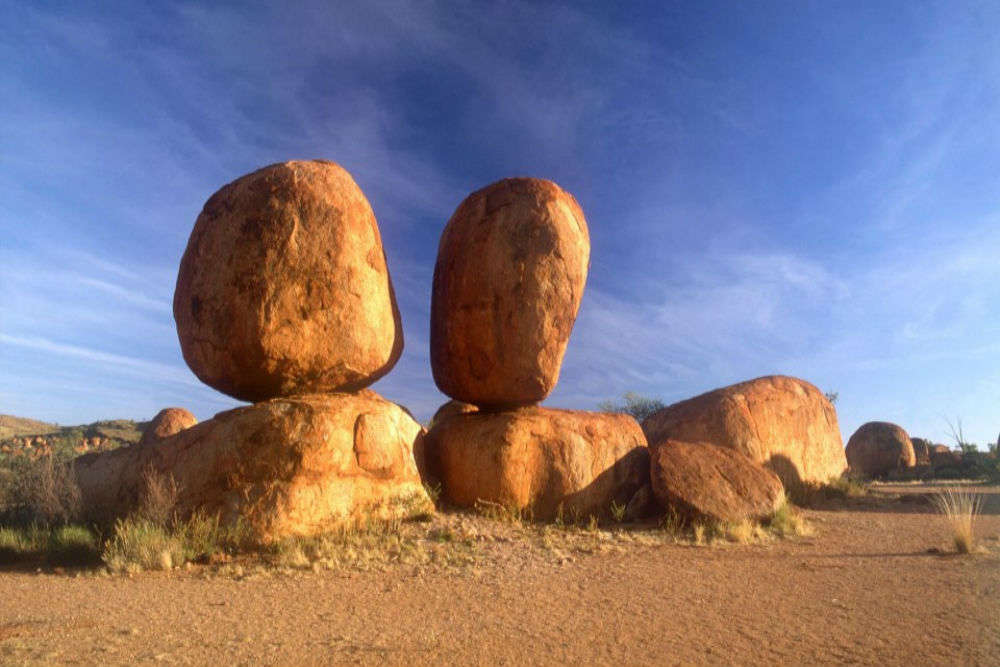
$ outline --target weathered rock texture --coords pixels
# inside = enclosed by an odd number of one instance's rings
[[[846,449],[846,455],[852,473],[871,476],[883,476],[895,469],[913,467],[916,463],[916,459],[911,441],[905,430],[897,425],[886,422],[868,422],[860,427],[849,439]]]
[[[220,514],[225,522],[242,518],[258,539],[265,541],[292,535],[308,535],[368,519],[400,518],[432,509],[416,469],[412,449],[424,437],[424,430],[400,408],[368,390],[357,394],[305,395],[293,398],[277,399],[225,412],[162,441],[157,446],[124,448],[101,454],[87,454],[74,460],[73,467],[84,505],[95,519],[104,521],[133,511],[145,489],[145,471],[174,478],[181,489],[177,509],[183,516],[197,510]]]
[[[722,447],[707,443],[691,443],[669,439],[650,445],[650,458],[652,490],[661,505],[690,520],[704,519],[723,522],[738,522],[744,520],[763,520],[771,517],[783,501],[785,488],[776,474],[730,447]]]
[[[399,315],[375,217],[367,200],[346,170],[330,161],[276,163],[245,176],[220,189],[207,202],[195,224],[180,266],[173,306],[183,356],[195,374],[207,384],[240,400],[255,401],[302,393],[358,390],[387,373],[397,361],[404,346]]]
[[[914,451],[916,466],[923,466],[930,465],[930,449],[931,445],[930,441],[922,438],[912,437],[911,442]]]
[[[466,414],[472,412],[478,412],[479,410],[477,406],[459,401],[451,400],[440,406],[433,416],[430,423],[430,428],[439,423],[445,420],[461,414]]]
[[[637,422],[627,415],[558,410],[530,407],[503,412],[462,414],[443,421],[430,430],[427,439],[428,464],[442,484],[445,497],[458,506],[472,507],[480,500],[519,510],[530,510],[534,518],[544,520],[555,518],[561,509],[565,517],[608,516],[613,501],[625,506],[640,487],[648,482],[649,464],[645,439]]]
[[[142,446],[155,444],[163,439],[173,435],[198,423],[194,415],[184,408],[172,407],[161,410],[149,423],[137,444]]]
[[[669,438],[689,442],[707,442],[731,448],[772,469],[787,487],[802,483],[825,483],[842,475],[847,466],[835,410],[832,405],[815,386],[802,380],[784,376],[768,376],[715,390],[664,408],[643,420],[643,429],[649,442],[659,442]]]
[[[538,403],[550,393],[558,379],[561,363],[583,294],[589,265],[590,241],[584,214],[573,197],[549,181],[527,178],[505,179],[467,196],[452,216],[442,234],[433,280],[430,346],[434,379],[441,391],[457,400],[481,406],[508,407]]]

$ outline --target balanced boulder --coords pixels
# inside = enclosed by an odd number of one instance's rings
[[[138,442],[139,446],[151,445],[177,433],[198,423],[194,415],[184,408],[170,407],[162,410],[149,422]]]
[[[584,214],[574,198],[550,181],[528,178],[505,179],[469,195],[451,217],[441,237],[433,281],[430,342],[430,354],[434,379],[441,391],[455,399],[480,406],[507,407],[530,405],[543,400],[556,385],[563,357],[581,301],[589,266],[590,241]]]
[[[772,516],[784,499],[784,488],[777,475],[734,449],[706,443],[692,443],[666,439],[650,446],[650,470],[653,493],[662,506],[689,520],[708,520],[722,522],[738,522],[744,520],[764,520]]]
[[[643,420],[643,429],[649,443],[672,439],[691,442],[707,442],[733,449],[773,470],[787,487],[802,483],[826,483],[841,476],[847,466],[836,413],[832,405],[816,387],[800,379],[783,376],[769,376],[718,389],[666,407]]]
[[[376,220],[367,199],[346,170],[330,161],[303,161],[271,165],[240,178],[219,190],[208,200],[196,222],[180,265],[173,306],[183,357],[197,377],[210,386],[241,400],[256,401],[309,392],[353,391],[367,386],[389,371],[401,355],[403,343],[400,319]]]
[[[905,430],[895,424],[884,422],[868,422],[859,427],[849,440],[846,449],[846,456],[852,473],[876,477],[883,476],[894,470],[915,466],[916,459],[911,441]]]
[[[649,462],[645,439],[637,422],[628,415],[597,413],[529,407],[493,413],[480,412],[456,415],[435,425],[427,435],[427,462],[442,484],[445,497],[458,506],[471,507],[482,501],[521,511],[528,510],[535,519],[553,519],[561,513],[567,517],[608,516],[613,502],[624,507],[649,477]]]
[[[242,520],[256,539],[264,542],[292,535],[311,535],[372,519],[398,519],[433,510],[414,463],[413,450],[424,436],[424,431],[403,409],[368,390],[353,394],[319,394],[277,399],[231,410],[160,441],[156,447],[132,447],[78,457],[71,465],[90,519],[105,521],[131,513],[141,502],[149,475],[173,478],[179,490],[175,511],[183,516],[199,510],[229,523]]]

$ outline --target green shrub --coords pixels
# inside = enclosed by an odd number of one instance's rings
[[[664,403],[658,399],[646,397],[634,392],[626,392],[623,396],[623,402],[619,403],[614,401],[603,401],[598,405],[598,409],[603,412],[623,413],[633,416],[637,421],[641,422],[647,417],[665,407]]]
[[[130,517],[116,521],[112,534],[104,546],[102,553],[102,559],[109,569],[116,572],[134,572],[144,570],[168,569],[185,562],[184,546],[182,538],[165,527],[141,518]]]

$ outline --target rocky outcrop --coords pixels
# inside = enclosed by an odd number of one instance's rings
[[[197,424],[197,420],[193,414],[184,408],[170,407],[162,410],[150,421],[137,444],[141,446],[152,445],[187,428]]]
[[[101,454],[90,454],[74,459],[73,470],[82,495],[82,504],[95,520],[104,521],[133,512],[145,490],[145,475],[172,477],[179,487],[177,511],[183,516],[197,510],[218,515],[225,521],[243,520],[257,540],[267,541],[293,535],[310,535],[369,519],[403,518],[433,509],[418,476],[412,450],[424,436],[424,430],[398,406],[367,390],[356,394],[305,395],[268,401],[226,412],[160,441],[155,447],[129,447]]]
[[[643,429],[649,442],[659,442],[669,439],[691,442],[707,442],[730,448],[773,470],[787,487],[802,483],[826,483],[843,475],[847,466],[835,410],[832,405],[816,387],[800,379],[783,376],[768,376],[715,390],[661,409],[643,421]]]
[[[180,265],[173,306],[183,356],[194,373],[205,383],[240,400],[255,401],[309,392],[353,391],[367,386],[389,371],[401,355],[403,341],[400,319],[376,220],[369,203],[348,172],[330,161],[308,161],[274,164],[240,178],[219,190],[208,200],[196,222]]]
[[[550,181],[527,178],[504,179],[470,195],[459,205],[442,234],[433,278],[430,349],[434,380],[442,392],[459,401],[492,408],[530,405],[539,402],[551,392],[558,379],[561,363],[581,300],[589,266],[589,234],[584,215],[574,198]]]
[[[669,439],[650,445],[650,470],[653,492],[660,504],[688,520],[707,520],[721,522],[739,522],[745,520],[765,520],[772,516],[784,500],[784,488],[777,475],[730,447],[721,447],[707,443],[691,443]]]
[[[914,452],[916,466],[925,466],[930,465],[930,452],[931,442],[922,438],[912,437],[911,442]]]
[[[899,426],[888,422],[869,422],[862,425],[849,439],[846,449],[846,456],[852,473],[875,477],[884,476],[894,469],[913,467],[916,463],[916,459],[911,441],[905,430]]]
[[[529,511],[534,518],[543,520],[555,518],[561,512],[566,517],[608,516],[613,501],[624,507],[649,477],[648,451],[641,429],[632,417],[625,415],[559,410],[530,407],[500,412],[460,414],[436,424],[428,434],[426,454],[430,468],[441,482],[445,498],[458,506],[473,507],[481,500],[512,509]]]

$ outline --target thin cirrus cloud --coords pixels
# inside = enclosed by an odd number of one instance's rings
[[[201,419],[234,402],[200,385],[180,358],[169,305],[179,259],[200,206],[215,189],[243,173],[281,159],[334,158],[355,176],[377,213],[403,317],[406,346],[398,366],[375,387],[426,419],[444,399],[431,380],[427,346],[431,278],[440,230],[465,194],[506,175],[550,177],[574,193],[587,213],[593,243],[591,277],[551,405],[585,409],[632,389],[670,401],[774,371],[797,375],[838,394],[844,435],[871,418],[898,421],[915,434],[944,440],[944,416],[960,416],[972,438],[991,441],[1000,368],[996,351],[1000,245],[994,195],[1000,185],[997,12],[988,8],[871,6],[862,13],[821,5],[783,13],[711,5],[672,11],[533,3],[362,3],[348,8],[308,2],[249,10],[222,4],[135,5],[116,11],[16,6],[0,41],[0,196],[6,204],[0,212],[0,383],[6,411],[68,422],[115,416],[147,417],[167,403],[188,404]]]

